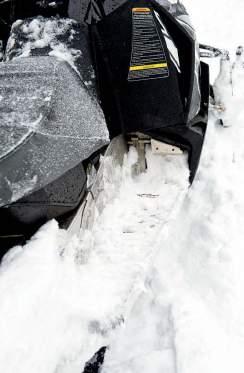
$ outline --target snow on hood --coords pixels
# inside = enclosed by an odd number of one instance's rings
[[[76,29],[78,26],[77,22],[71,19],[66,19],[54,17],[49,19],[40,16],[33,19],[21,20],[16,21],[12,26],[11,34],[7,45],[6,56],[7,60],[15,58],[26,57],[31,56],[37,49],[39,53],[57,57],[68,62],[75,69],[75,63],[81,52],[80,50],[73,47],[72,44],[76,35]]]
[[[108,143],[108,131],[102,111],[96,99],[92,97],[86,86],[82,84],[77,73],[65,62],[49,56],[32,56],[13,60],[2,64],[0,75],[0,90],[2,98],[0,102],[0,206],[13,202],[22,190],[22,196],[29,192],[31,185],[36,190],[47,185],[86,159],[96,151]],[[16,193],[17,185],[20,192]],[[34,184],[32,180],[38,181]]]
[[[1,65],[0,74],[0,90],[1,94],[0,107],[0,133],[1,137],[0,152],[0,159],[5,156],[24,141],[33,131],[37,131],[40,124],[50,108],[51,100],[55,87],[55,76],[50,64],[50,71],[48,77],[45,73],[43,67],[39,64],[37,69],[33,69],[33,64],[23,64],[6,63]]]

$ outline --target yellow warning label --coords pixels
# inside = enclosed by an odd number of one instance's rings
[[[161,63],[157,64],[144,65],[138,66],[132,66],[130,67],[130,71],[135,71],[151,69],[163,68],[167,68],[168,67],[167,63]]]
[[[143,12],[141,13],[146,12],[150,12],[150,8],[134,8],[133,7],[132,12]]]

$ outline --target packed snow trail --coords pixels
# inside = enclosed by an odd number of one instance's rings
[[[26,246],[13,249],[4,259],[0,273],[0,345],[2,346],[0,356],[0,366],[4,368],[5,373],[17,371],[38,373],[65,372],[81,372],[85,363],[101,346],[109,344],[111,332],[124,322],[124,317],[128,306],[128,302],[143,284],[145,272],[149,269],[154,256],[159,249],[159,243],[166,239],[169,227],[176,218],[188,189],[189,174],[186,156],[159,156],[147,151],[148,172],[133,177],[133,165],[137,160],[137,153],[132,147],[124,161],[122,168],[112,169],[114,183],[112,184],[109,163],[104,171],[105,183],[105,208],[96,221],[91,231],[82,232],[81,238],[71,237],[67,232],[59,230],[56,223],[52,222],[43,227]]]

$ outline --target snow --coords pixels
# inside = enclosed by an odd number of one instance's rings
[[[189,0],[184,0],[183,2],[187,9],[194,25],[197,31],[197,37],[201,43],[216,46],[222,49],[228,49],[233,59],[237,46],[243,44],[243,24],[244,2],[240,0],[232,0],[231,3],[227,0],[219,1],[221,0],[204,0],[204,2]],[[218,73],[219,67],[218,60],[211,62],[211,73],[212,83]]]
[[[22,182],[16,183],[10,183],[10,185],[12,192],[11,202],[14,202],[21,198],[24,195],[22,194],[26,194],[31,191],[32,191],[37,183],[38,178],[37,178],[36,174],[32,179],[24,180]],[[8,180],[7,181],[8,183]]]
[[[0,366],[4,366],[5,372],[63,372],[81,372],[84,365],[102,345],[107,345],[111,332],[123,322],[128,300],[143,284],[144,274],[147,270],[158,247],[157,237],[167,236],[167,226],[175,217],[188,188],[188,169],[185,156],[175,156],[173,163],[170,158],[153,155],[148,151],[147,157],[150,171],[136,177],[131,174],[132,166],[137,159],[137,155],[133,148],[125,160],[123,167],[112,171],[117,175],[119,188],[113,191],[114,184],[105,186],[107,197],[113,198],[98,218],[92,231],[85,231],[81,237],[70,237],[68,233],[59,229],[56,222],[52,221],[41,229],[25,247],[17,247],[4,257],[0,272],[0,332],[0,345],[2,346],[0,356]]]
[[[102,372],[182,372],[243,372],[244,326],[243,312],[244,308],[243,295],[243,221],[244,203],[242,191],[244,180],[242,171],[244,155],[242,143],[244,132],[243,126],[244,120],[243,103],[244,74],[243,63],[235,63],[232,77],[234,86],[227,86],[222,75],[216,82],[220,100],[225,108],[223,122],[234,127],[226,129],[217,125],[216,117],[211,113],[206,142],[197,178],[186,198],[180,213],[169,231],[169,238],[162,247],[145,279],[145,286],[134,302],[126,318],[126,323],[114,335],[105,359],[105,363]],[[199,22],[203,32],[207,25],[201,21],[203,9],[197,4],[190,3],[194,14],[199,16]],[[215,29],[224,23],[222,18],[218,24],[214,23],[211,32],[220,35]],[[225,39],[225,48],[231,46],[231,40]],[[234,35],[239,34],[240,22]],[[155,358],[160,351],[161,361]],[[164,355],[168,353],[168,361],[164,361]],[[221,11],[218,16],[224,16]]]
[[[49,56],[50,55],[66,61],[77,71],[75,63],[81,53],[80,50],[72,47],[72,42],[76,33],[75,27],[77,29],[78,25],[74,20],[68,19],[58,19],[54,18],[46,19],[40,16],[39,17],[25,21],[18,20],[13,24],[11,36],[8,41],[7,50],[7,59],[27,57],[31,55],[33,50],[38,49],[43,49],[47,48]],[[18,40],[21,34],[23,40],[19,44]]]
[[[224,128],[218,125],[216,116],[210,112],[209,127],[198,173],[193,186],[188,190],[186,160],[182,158],[163,159],[148,152],[147,157],[150,166],[147,173],[136,177],[131,175],[131,168],[137,157],[133,149],[125,159],[122,169],[113,170],[118,177],[118,189],[113,191],[113,185],[107,185],[113,197],[97,220],[92,231],[86,231],[81,237],[71,236],[59,229],[55,220],[42,227],[26,246],[13,248],[5,257],[0,268],[0,365],[3,372],[64,373],[80,373],[85,363],[101,346],[109,345],[101,373],[159,373],[215,373],[244,372],[243,352],[244,348],[244,302],[243,298],[244,278],[244,254],[243,250],[244,234],[244,174],[242,170],[244,166],[244,113],[242,100],[244,89],[244,74],[241,63],[233,72],[233,95],[226,91],[221,78],[217,83],[220,102],[225,105],[230,127]],[[233,51],[243,40],[243,4],[241,0],[233,0],[231,9],[228,2],[222,0],[198,2],[191,0],[185,0],[185,4],[191,13],[201,41],[231,50],[233,63]],[[213,81],[216,76],[216,62],[211,67]]]
[[[242,107],[242,100],[244,92],[243,79],[244,81],[244,68],[243,55],[241,55],[236,58],[236,60],[233,64],[229,59],[223,58],[221,62],[221,67],[220,72],[216,79],[213,87],[217,105],[219,105],[220,109],[218,115],[219,118],[222,119],[224,126],[228,127],[233,124],[233,118],[236,114],[236,107]],[[242,114],[240,110],[240,115]]]
[[[239,171],[243,164],[243,149],[240,143],[243,135],[243,127],[227,129],[216,127],[212,117],[198,177],[186,198],[182,209],[174,224],[170,226],[168,240],[162,242],[161,250],[155,259],[154,264],[145,279],[145,286],[140,293],[126,319],[127,321],[123,329],[115,333],[113,342],[107,354],[103,372],[144,372],[141,367],[142,357],[150,360],[151,364],[146,372],[176,372],[173,368],[169,370],[165,369],[164,355],[171,352],[172,365],[176,358],[177,372],[216,372],[243,371],[243,365],[244,308],[243,297],[243,207],[242,187],[244,182],[243,173]],[[162,361],[159,369],[153,365],[155,352],[161,352]],[[168,327],[164,324],[169,319]],[[242,123],[236,123],[237,127]]]

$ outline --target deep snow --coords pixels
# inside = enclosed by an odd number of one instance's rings
[[[133,372],[188,373],[244,372],[244,302],[243,298],[244,280],[244,256],[243,252],[244,232],[244,206],[243,185],[244,149],[242,145],[244,136],[244,111],[242,101],[244,90],[244,71],[241,66],[233,72],[234,94],[230,101],[228,95],[222,96],[223,104],[228,99],[228,113],[232,126],[225,129],[216,124],[216,117],[210,113],[209,128],[198,174],[192,187],[188,191],[186,161],[177,157],[171,163],[147,153],[152,166],[146,174],[132,179],[129,170],[135,156],[133,150],[126,159],[122,170],[115,171],[122,176],[118,197],[114,197],[98,220],[92,232],[87,232],[82,238],[70,237],[52,222],[43,227],[26,246],[13,249],[5,258],[0,268],[0,368],[7,373],[19,372],[46,373],[79,373],[86,362],[100,346],[109,344],[110,348],[106,355],[103,373]],[[233,0],[231,10],[228,1],[200,2],[185,0],[186,5],[191,13],[201,41],[233,50],[243,39],[242,31],[243,5],[241,0]],[[216,63],[213,63],[212,80],[216,75]]]
[[[70,237],[69,233],[60,230],[54,221],[44,226],[24,248],[18,247],[5,256],[0,273],[0,331],[0,345],[5,347],[0,352],[0,366],[4,366],[6,372],[80,372],[85,363],[100,347],[109,343],[111,332],[123,323],[128,304],[143,283],[145,276],[159,247],[159,243],[167,236],[169,224],[176,216],[188,189],[188,168],[185,156],[168,157],[154,156],[148,149],[147,160],[149,168],[148,172],[135,177],[131,171],[131,167],[137,159],[136,151],[132,149],[124,161],[123,167],[113,170],[115,181],[111,186],[108,179],[104,187],[111,200],[96,221],[92,231],[83,232],[82,237]]]
[[[244,112],[241,99],[244,95],[244,64],[236,63],[232,72],[234,95],[230,97],[222,76],[218,77],[218,87],[220,94],[220,99],[226,108],[223,117],[231,122],[232,127],[224,128],[218,124],[215,115],[211,112],[208,132],[199,170],[193,185],[187,194],[180,212],[175,221],[169,227],[168,238],[160,243],[160,248],[144,281],[144,288],[135,296],[126,316],[126,322],[113,334],[102,371],[104,373],[115,373],[178,372],[183,373],[192,372],[242,372],[244,368],[243,352],[244,346],[244,309],[243,292],[244,284],[243,265],[244,261],[243,248],[244,199],[243,194],[244,177],[242,171],[244,159],[244,150],[242,144],[244,133]]]

